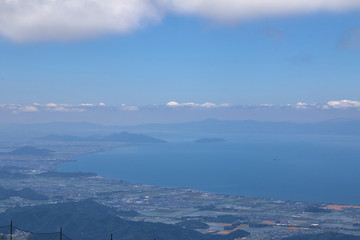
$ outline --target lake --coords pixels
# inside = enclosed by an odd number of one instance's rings
[[[77,171],[94,172],[102,176],[119,179],[134,183],[171,187],[188,187],[199,190],[253,197],[272,198],[286,200],[296,200],[316,202],[360,204],[360,139],[334,136],[300,136],[296,137],[269,137],[258,139],[248,139],[234,140],[223,143],[199,143],[183,142],[133,146],[77,157],[75,162],[67,162],[58,167],[59,171]]]

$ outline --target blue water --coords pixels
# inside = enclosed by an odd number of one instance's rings
[[[175,187],[189,187],[200,190],[245,196],[318,202],[356,204],[360,204],[360,139],[355,138],[327,137],[303,137],[299,138],[278,138],[262,140],[253,140],[246,141],[202,144],[190,143],[172,143],[127,147],[99,153],[78,157],[75,162],[68,162],[58,167],[60,171],[79,171],[94,172],[102,176],[124,180],[129,182],[160,186]]]

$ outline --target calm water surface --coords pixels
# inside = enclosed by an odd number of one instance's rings
[[[244,141],[220,143],[199,144],[193,143],[172,143],[127,147],[99,153],[78,157],[75,162],[68,162],[58,167],[60,171],[79,171],[94,172],[102,176],[120,179],[134,183],[172,187],[189,187],[200,190],[246,196],[272,198],[288,200],[300,200],[322,202],[360,204],[360,139],[355,138],[319,137],[293,139],[277,138],[260,141]]]

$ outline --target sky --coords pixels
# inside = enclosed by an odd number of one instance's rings
[[[62,120],[86,120],[109,123],[96,117],[100,108],[105,116],[115,114],[121,123],[143,122],[174,121],[197,120],[210,117],[222,117],[227,119],[290,120],[297,114],[304,121],[313,121],[337,118],[360,118],[360,0],[255,0],[251,1],[237,0],[102,0],[0,0],[0,106],[1,122],[28,122]],[[174,107],[180,113],[177,118],[172,117]],[[302,113],[294,114],[293,109],[300,111],[308,109],[307,114]],[[284,109],[278,117],[273,117],[279,108]],[[260,113],[254,115],[253,108]],[[137,111],[137,117],[130,117]],[[270,105],[273,111],[267,111]]]

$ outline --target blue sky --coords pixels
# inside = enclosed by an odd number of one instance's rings
[[[347,100],[360,101],[360,4],[355,2],[352,10],[297,12],[260,16],[254,9],[256,17],[242,18],[243,12],[235,12],[236,17],[224,20],[224,16],[213,15],[203,16],[207,12],[193,13],[195,10],[187,12],[172,12],[143,20],[141,25],[124,30],[92,32],[81,33],[83,26],[70,32],[58,25],[49,25],[54,32],[50,36],[44,26],[34,24],[31,29],[22,28],[15,17],[11,18],[14,23],[12,32],[1,26],[5,24],[0,15],[0,104],[28,104],[39,103],[74,104],[91,103],[96,104],[103,102],[107,105],[129,105],[164,104],[170,101],[199,103],[210,102],[218,104],[225,103],[236,105],[276,104],[281,105],[303,102],[317,104],[335,100]]]

